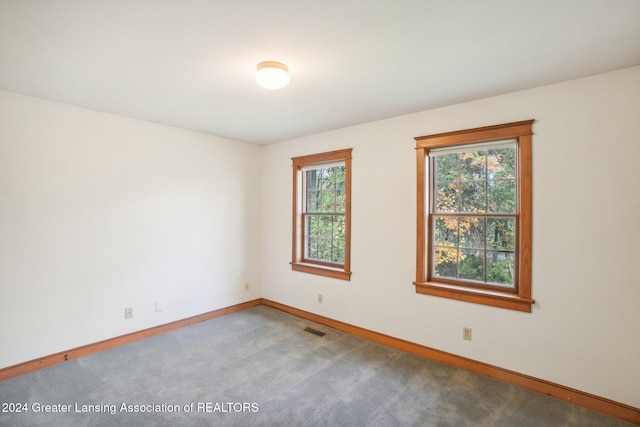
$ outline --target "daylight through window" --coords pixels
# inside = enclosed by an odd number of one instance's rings
[[[318,166],[308,169],[303,169],[303,181],[305,208],[302,214],[304,226],[303,244],[304,260],[341,264],[344,262],[345,212],[346,195],[345,190],[346,167],[343,162],[331,165]]]

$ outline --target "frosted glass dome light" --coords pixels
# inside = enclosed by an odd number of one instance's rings
[[[264,88],[273,90],[283,88],[289,83],[290,79],[287,67],[283,63],[272,61],[265,61],[258,64],[256,68],[256,81]]]

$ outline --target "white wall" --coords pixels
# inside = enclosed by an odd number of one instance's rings
[[[324,133],[265,147],[263,173],[263,248],[264,264],[263,297],[288,305],[421,344],[640,407],[640,267],[640,177],[640,66],[597,76]],[[416,294],[413,286],[415,263],[415,136],[498,124],[535,118],[533,144],[534,201],[533,248],[533,296],[537,301],[531,314]],[[290,271],[290,251],[291,157],[353,146],[352,280],[348,282]],[[473,327],[473,342],[462,341],[462,326]],[[317,304],[317,293],[324,294],[324,304]]]
[[[0,91],[0,368],[90,343],[260,297],[255,241],[259,238],[258,181],[260,174],[260,147],[244,143],[8,93]],[[155,313],[155,300],[165,300],[165,312]],[[134,318],[124,320],[124,307],[134,308]],[[243,283],[253,283],[250,292],[244,292]]]

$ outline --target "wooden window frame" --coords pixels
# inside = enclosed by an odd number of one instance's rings
[[[417,173],[417,233],[416,256],[416,292],[419,293],[526,312],[531,312],[531,306],[536,301],[532,299],[531,290],[532,222],[532,125],[534,120],[517,122],[431,135],[416,137]],[[492,286],[468,285],[460,281],[440,280],[431,276],[430,257],[432,237],[431,233],[430,184],[430,177],[426,176],[427,171],[426,164],[430,150],[502,140],[517,139],[517,189],[518,193],[516,215],[516,266],[517,272],[514,288],[502,289]]]
[[[345,280],[350,280],[351,275],[350,256],[351,230],[351,158],[352,148],[303,156],[292,158],[293,164],[293,198],[292,221],[292,270],[307,273]],[[303,206],[304,201],[302,195],[302,169],[306,166],[315,166],[339,161],[345,163],[345,237],[344,264],[336,264],[304,259],[303,254],[304,235],[303,224],[303,217],[304,213]]]

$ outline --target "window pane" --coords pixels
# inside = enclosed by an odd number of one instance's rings
[[[318,223],[317,236],[326,239],[331,239],[333,234],[332,226],[333,220],[332,216],[328,215],[317,215]]]
[[[345,176],[344,171],[337,176],[336,187],[336,205],[335,212],[345,212],[345,199],[346,195],[345,188]]]
[[[470,152],[460,153],[460,181],[482,180],[486,180],[486,160],[484,151],[479,151],[477,152]]]
[[[515,229],[515,218],[488,218],[486,221],[486,241],[487,249],[512,251],[515,250],[515,238],[516,234]]]
[[[460,212],[471,213],[486,212],[486,183],[482,181],[480,182],[462,182],[460,185],[461,200],[460,205]]]
[[[320,207],[320,212],[334,212],[336,204],[335,195],[335,191],[332,189],[323,190],[322,195]]]
[[[460,251],[459,270],[459,278],[485,282],[485,268],[484,251],[469,249],[463,249]]]
[[[319,238],[317,242],[317,257],[314,259],[321,261],[330,261],[331,257],[331,241],[323,238]]]
[[[319,191],[317,190],[307,190],[307,202],[306,211],[309,212],[314,212],[318,210],[319,208]]]
[[[492,180],[495,179],[500,179],[504,178],[515,179],[516,159],[516,151],[514,147],[508,148],[487,150],[487,163],[488,179]]]
[[[320,203],[320,212],[334,212],[335,208],[335,168],[321,168],[322,174],[322,178],[321,182],[322,190],[322,195]]]
[[[317,217],[313,216],[308,216],[306,217],[305,228],[305,236],[316,236],[317,234],[318,225],[318,221]]]
[[[456,278],[457,276],[457,266],[458,250],[455,248],[448,248],[436,247],[434,255],[434,276]]]
[[[310,237],[305,237],[305,258],[312,259],[317,259],[318,257],[317,244],[317,239]]]
[[[331,261],[338,263],[344,263],[345,232],[345,220],[344,216],[334,216],[333,221],[333,246],[332,257]]]
[[[454,183],[446,183],[442,184],[437,184],[436,194],[435,211],[438,212],[458,212],[458,184]]]
[[[513,287],[514,283],[515,265],[515,256],[513,252],[509,252],[487,251],[487,282]]]
[[[458,163],[459,155],[460,154],[456,153],[449,154],[435,157],[435,179],[437,183],[442,183],[458,181],[459,180]]]
[[[459,217],[459,224],[460,247],[465,248],[484,249],[484,219],[477,217]]]
[[[516,199],[515,180],[497,180],[495,181],[489,181],[488,186],[489,212],[496,213],[515,213],[516,203]]]
[[[434,222],[435,246],[458,246],[458,219],[449,217],[435,217]]]
[[[320,192],[320,188],[318,179],[319,171],[317,170],[310,170],[305,172],[304,183],[305,183],[306,205],[306,212],[316,212],[319,208]]]

